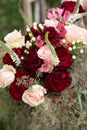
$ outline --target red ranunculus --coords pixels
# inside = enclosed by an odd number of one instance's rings
[[[61,8],[65,9],[64,10],[65,13],[65,10],[72,12],[71,13],[75,10],[74,9],[76,2],[72,1],[66,1],[62,3]],[[80,5],[79,9],[79,13],[85,12],[85,11],[81,5]]]
[[[42,62],[42,60],[38,57],[37,52],[38,49],[34,46],[35,47],[30,48],[28,56],[27,54],[23,62],[24,67],[28,70],[28,72],[31,77],[35,77],[36,72],[39,67],[41,66]]]
[[[59,33],[54,29],[56,28],[50,27],[45,27],[44,34],[46,34],[46,32],[49,32],[48,38],[52,45],[55,47],[59,46],[59,40],[60,42]]]
[[[71,65],[72,61],[72,55],[67,49],[62,46],[57,48],[56,49],[56,53],[59,58],[60,62],[58,66],[67,68],[68,67]]]
[[[21,100],[23,92],[29,87],[29,85],[30,79],[28,74],[27,71],[26,71],[23,69],[17,69],[16,72],[15,77],[15,81],[10,85],[9,90],[10,95],[13,99],[17,100]]]
[[[69,75],[69,72],[60,68],[55,68],[52,72],[47,74],[45,78],[44,83],[45,88],[46,88],[51,91],[61,92],[62,91],[68,87],[69,87],[71,83],[71,79]]]
[[[8,53],[7,52],[3,58],[3,63],[6,64],[10,65],[15,66],[15,64],[11,58],[10,54]],[[18,48],[13,48],[12,50],[17,54],[20,59],[21,57],[22,55],[23,57],[24,49]]]

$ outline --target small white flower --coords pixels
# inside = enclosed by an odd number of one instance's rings
[[[76,42],[74,41],[76,40],[72,41],[72,45],[75,45]]]
[[[44,28],[44,27],[41,23],[37,26],[39,26],[39,28],[43,30]]]
[[[66,39],[63,39],[62,42],[65,43],[66,43]]]
[[[72,59],[75,60],[76,58],[75,54],[74,56],[73,54]]]
[[[22,60],[25,58],[22,56],[21,59]]]
[[[80,53],[83,54],[84,50],[82,49],[81,48]]]
[[[36,41],[36,38],[34,37],[32,37],[31,41]]]
[[[69,47],[68,50],[71,51],[72,51],[72,47]]]
[[[29,49],[32,45],[32,43],[28,41],[26,43],[26,48]]]
[[[30,28],[28,26],[26,29],[26,32],[30,32]]]
[[[73,48],[74,51],[76,48],[76,46],[71,47]]]

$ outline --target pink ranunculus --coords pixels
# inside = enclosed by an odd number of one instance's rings
[[[25,90],[22,96],[22,100],[27,104],[28,104],[33,107],[36,106],[37,106],[42,103],[44,102],[44,95],[46,92],[46,90],[40,85],[36,85],[38,84],[34,85],[33,84],[32,88],[28,89],[30,90]]]
[[[24,36],[21,35],[21,32],[19,32],[16,30],[14,30],[14,31],[8,34],[4,37],[5,42],[7,43],[10,48],[21,48],[24,44]]]
[[[76,42],[78,40],[83,41],[87,41],[87,30],[74,24],[70,24],[72,25],[66,26],[65,27],[67,31],[66,35],[65,33],[65,39],[66,37],[67,41],[71,42],[75,40]]]
[[[38,36],[37,36],[35,45],[40,48],[44,43],[44,40],[42,40],[40,35]]]
[[[0,88],[3,88],[9,85],[13,82],[15,78],[15,74],[16,72],[14,68],[12,67],[14,66],[8,65],[4,65],[4,66],[0,71]]]
[[[61,15],[62,17],[63,9],[61,9],[57,7],[54,8],[48,9],[47,13],[46,11],[46,16],[50,19],[57,20],[55,19],[60,19]]]

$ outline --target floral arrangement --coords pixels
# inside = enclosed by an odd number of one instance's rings
[[[18,101],[21,100],[25,103],[28,104],[33,107],[38,105],[44,102],[44,96],[47,96],[49,92],[50,93],[57,93],[60,97],[62,93],[62,92],[69,88],[72,90],[73,82],[73,78],[71,73],[73,64],[77,60],[84,54],[87,38],[87,30],[78,26],[74,24],[73,23],[80,18],[86,15],[85,10],[80,7],[81,9],[79,14],[78,11],[79,13],[78,7],[79,9],[79,0],[77,0],[76,6],[74,5],[75,6],[74,10],[70,11],[66,9],[57,7],[48,9],[46,13],[47,19],[42,23],[33,23],[33,25],[30,25],[27,19],[25,18],[21,8],[19,8],[19,11],[19,12],[24,19],[27,23],[28,25],[26,29],[26,33],[24,37],[20,31],[15,30],[4,37],[5,43],[1,41],[0,42],[0,43],[4,48],[6,51],[5,55],[3,57],[3,67],[0,71],[0,88],[3,88],[8,87],[8,90],[10,95],[13,99]],[[81,97],[81,92],[78,99],[81,108],[82,109]],[[87,94],[87,90],[83,90],[82,94]],[[20,7],[20,6],[21,0],[19,0],[19,7]]]

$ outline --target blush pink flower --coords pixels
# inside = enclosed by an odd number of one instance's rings
[[[19,32],[16,30],[14,30],[14,31],[8,34],[4,37],[5,42],[7,43],[10,48],[21,48],[24,44],[24,36],[21,35],[21,32]]]
[[[38,36],[37,36],[35,45],[40,48],[44,43],[44,40],[42,40],[40,35]]]
[[[87,30],[78,26],[74,24],[70,24],[72,25],[66,26],[65,27],[67,31],[67,34],[66,32],[65,37],[67,40],[68,41],[70,42],[79,40],[82,41],[87,41]]]
[[[16,70],[12,67],[14,66],[8,65],[4,65],[4,66],[0,71],[0,88],[3,88],[9,85],[14,81],[15,77]]]
[[[46,90],[40,85],[36,85],[38,84],[34,85],[30,88],[32,89],[26,90],[25,90],[22,96],[22,100],[27,104],[28,104],[33,107],[36,106],[37,106],[42,103],[44,102],[44,95],[46,92]]]
[[[61,15],[62,17],[63,9],[61,9],[57,7],[54,8],[48,9],[47,13],[46,11],[46,16],[50,19],[57,20],[55,19],[60,19]]]
[[[53,69],[53,65],[46,61],[42,64],[42,66],[37,70],[40,72],[51,72]]]
[[[45,61],[51,62],[52,56],[51,52],[48,46],[46,45],[42,46],[38,51],[37,54],[39,58],[44,60]]]
[[[48,46],[46,45],[42,46],[38,51],[37,54],[40,59],[43,59],[44,63],[42,64],[41,68],[38,69],[39,72],[50,72],[53,68],[53,66],[55,66],[59,64],[59,61],[60,63],[58,56],[56,59],[54,56],[51,52]]]

